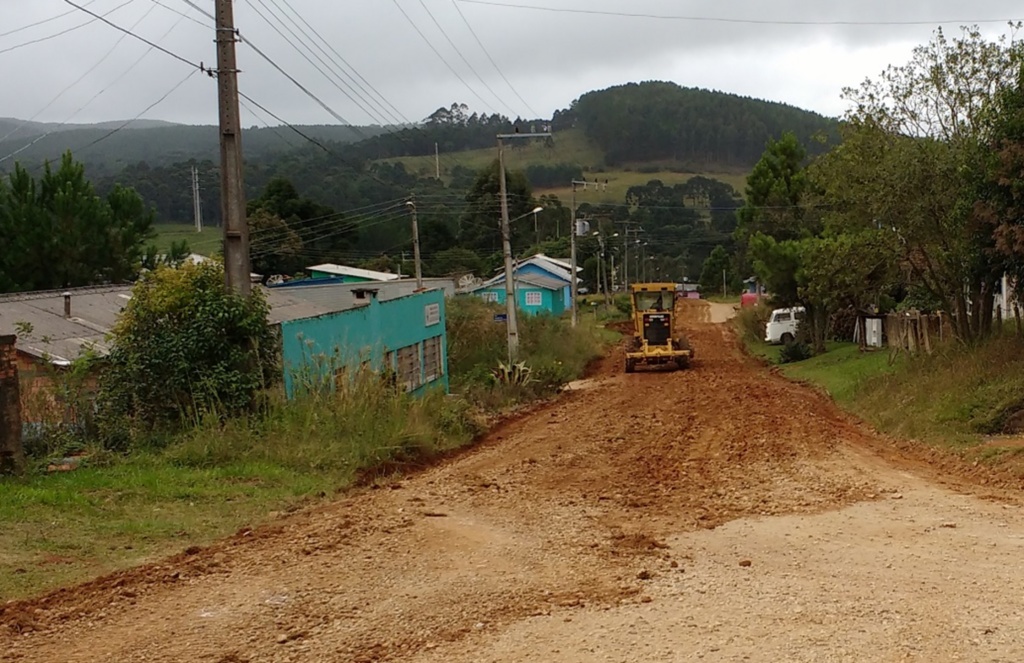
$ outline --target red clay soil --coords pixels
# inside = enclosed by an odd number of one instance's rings
[[[643,593],[652,568],[686,566],[686,553],[668,546],[667,539],[744,519],[787,514],[822,514],[854,504],[877,501],[889,493],[882,479],[912,474],[926,481],[1005,500],[1016,500],[1015,480],[919,448],[879,437],[839,411],[827,398],[775,375],[740,351],[728,327],[712,324],[705,302],[680,301],[676,309],[698,357],[689,370],[623,373],[621,349],[601,364],[594,387],[565,394],[555,402],[500,426],[472,451],[384,487],[357,489],[330,506],[313,508],[238,534],[216,545],[0,609],[0,649],[5,661],[374,661],[433,660],[430,654],[489,640],[525,621],[579,608],[610,609],[652,600]],[[538,660],[511,654],[493,660]]]

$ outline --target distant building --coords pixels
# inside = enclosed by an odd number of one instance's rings
[[[398,280],[401,276],[387,272],[382,272],[341,265],[327,263],[306,268],[313,279],[330,278],[340,278],[343,282],[352,283],[387,281]]]
[[[514,273],[513,283],[518,310],[529,315],[545,314],[560,315],[568,310],[564,295],[566,285],[565,281],[542,274],[523,272]],[[504,305],[507,299],[505,274],[501,274],[474,289],[470,293],[485,300]]]

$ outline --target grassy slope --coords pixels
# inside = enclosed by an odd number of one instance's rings
[[[581,130],[575,129],[556,134],[553,148],[546,147],[540,140],[516,147],[510,143],[506,153],[506,164],[509,169],[524,169],[527,165],[540,164],[552,165],[566,163],[579,164],[584,170],[584,176],[589,180],[608,180],[608,191],[582,190],[578,192],[578,202],[609,203],[622,203],[629,187],[658,179],[670,185],[684,182],[696,175],[712,177],[728,183],[742,193],[745,186],[746,174],[737,172],[717,172],[685,173],[671,172],[672,164],[645,164],[646,168],[661,167],[656,173],[637,173],[637,164],[605,169],[603,152],[584,136]],[[496,149],[489,148],[441,155],[442,178],[457,164],[476,170],[484,168],[496,158]],[[393,158],[385,161],[403,162],[411,172],[427,177],[435,175],[435,161],[433,156]],[[567,203],[572,192],[569,185],[560,188],[537,190],[537,194],[553,193]]]
[[[222,230],[218,227],[204,227],[201,233],[196,233],[194,224],[155,224],[153,228],[157,231],[157,236],[154,242],[161,252],[168,250],[172,243],[183,240],[187,241],[192,252],[210,256],[216,254],[220,248],[222,239]]]
[[[890,366],[888,350],[861,353],[855,344],[831,344],[827,353],[799,363],[783,365],[779,368],[787,377],[809,382],[827,390],[837,403],[887,433],[988,458],[1020,445],[1020,441],[998,436],[1008,413],[1024,408],[1024,342],[1008,334],[972,350],[951,344],[930,357],[898,357]],[[752,353],[777,362],[779,347],[747,340],[747,347]]]

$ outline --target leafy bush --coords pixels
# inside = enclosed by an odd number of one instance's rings
[[[112,333],[112,345],[106,370],[101,375],[98,403],[100,432],[106,444],[114,448],[126,448],[145,435],[171,433],[212,413],[219,418],[253,411],[264,388],[277,380],[277,340],[267,322],[269,307],[259,290],[246,299],[225,289],[223,267],[215,262],[198,265],[188,264],[178,268],[163,267],[148,273],[135,285],[132,295]]]
[[[735,318],[735,325],[742,338],[747,342],[759,343],[764,341],[766,328],[772,310],[761,302],[754,306],[741,308]]]
[[[450,375],[453,390],[461,394],[473,403],[487,410],[501,409],[513,404],[551,394],[563,385],[581,375],[589,362],[601,355],[602,341],[594,327],[584,322],[573,329],[566,318],[543,315],[519,317],[520,359],[530,370],[529,384],[515,384],[495,381],[492,371],[507,360],[506,326],[494,321],[494,314],[505,310],[475,297],[459,297],[449,302],[446,308]]]
[[[813,352],[810,346],[806,343],[802,341],[794,341],[784,345],[780,351],[779,360],[780,364],[794,363],[809,359],[813,356]]]

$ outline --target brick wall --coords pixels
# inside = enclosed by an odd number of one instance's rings
[[[20,388],[14,336],[5,335],[0,337],[0,474],[9,474],[23,471],[25,460],[22,444],[22,430]]]

